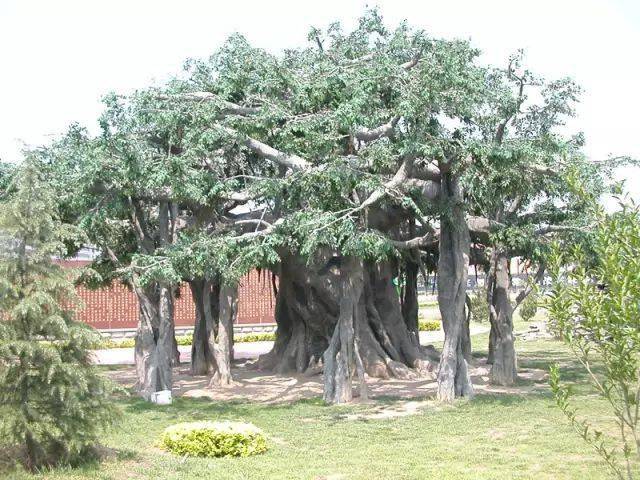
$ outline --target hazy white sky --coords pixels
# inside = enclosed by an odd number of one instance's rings
[[[435,36],[469,38],[484,52],[484,60],[502,65],[509,54],[524,47],[528,67],[548,78],[571,75],[585,90],[578,118],[571,126],[586,133],[588,154],[595,159],[625,154],[640,158],[640,93],[640,0],[447,0],[377,0],[267,1],[229,0],[221,1],[109,0],[0,0],[0,158],[10,161],[20,160],[21,145],[40,145],[75,120],[95,130],[101,96],[111,90],[126,92],[178,72],[185,58],[207,56],[235,31],[245,34],[253,44],[274,51],[304,43],[310,26],[324,26],[337,19],[350,27],[366,5],[378,5],[387,22],[393,24],[404,18]],[[633,195],[640,199],[640,169],[620,171]]]

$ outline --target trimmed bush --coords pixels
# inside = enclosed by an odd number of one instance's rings
[[[244,457],[261,453],[267,450],[266,440],[261,430],[252,424],[248,423],[223,421],[223,422],[202,421],[202,422],[181,423],[166,428],[161,437],[161,446],[171,452],[182,456],[205,457],[240,456]]]
[[[419,321],[419,330],[422,331],[439,331],[441,328],[441,322],[439,321]]]

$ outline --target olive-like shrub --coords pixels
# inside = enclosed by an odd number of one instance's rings
[[[527,296],[520,306],[520,315],[521,319],[528,322],[532,320],[535,316],[537,312],[538,305],[539,299],[535,292],[533,292]]]
[[[473,321],[480,322],[484,322],[489,320],[489,309],[487,297],[487,289],[483,286],[477,286],[469,297],[471,314]]]
[[[223,421],[223,422],[202,421],[176,424],[165,429],[161,436],[161,445],[167,450],[178,455],[198,457],[247,456],[258,454],[267,450],[267,445],[265,437],[262,431],[252,424],[248,423]]]

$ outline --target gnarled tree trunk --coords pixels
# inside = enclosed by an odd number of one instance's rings
[[[237,314],[237,308],[238,300],[237,291],[237,286],[221,285],[219,295],[219,319],[217,333],[214,346],[214,355],[217,369],[212,378],[210,385],[224,386],[231,385],[233,382],[231,373],[233,340],[233,324]]]
[[[473,389],[469,375],[467,362],[464,355],[462,330],[465,322],[465,309],[466,287],[468,274],[470,238],[462,204],[462,193],[457,178],[450,173],[442,173],[441,192],[442,200],[452,205],[451,210],[441,216],[438,268],[438,300],[445,336],[437,378],[438,382],[437,398],[442,401],[451,402],[457,397],[472,397]]]
[[[143,398],[149,400],[154,392],[172,389],[172,365],[179,364],[179,354],[175,337],[174,312],[174,286],[161,281],[142,287],[136,277],[131,282],[139,302],[139,318],[135,342],[134,356],[135,360],[137,377],[137,388]],[[159,204],[158,217],[158,226],[160,245],[167,246],[171,241],[171,235],[169,223],[170,209],[168,202],[164,201]],[[139,242],[143,245],[148,253],[152,250],[153,242],[142,232],[139,237]],[[139,222],[136,212],[134,219]]]
[[[173,315],[173,300],[170,288],[163,285],[154,284],[144,288],[136,287],[136,292],[139,302],[139,317],[136,335],[134,355],[137,375],[137,388],[143,398],[149,400],[154,392],[172,389],[172,363],[174,356],[173,351],[175,338],[172,333]]]
[[[359,311],[362,307],[361,300],[363,293],[363,274],[362,261],[349,257],[343,263],[341,275],[342,291],[340,302],[338,320],[328,346],[323,355],[324,363],[324,388],[323,399],[329,403],[346,403],[352,401],[352,379],[356,364],[355,339],[355,325],[358,320]],[[364,382],[364,373],[360,381]]]
[[[209,375],[214,373],[217,369],[214,354],[214,345],[219,313],[219,284],[205,279],[197,279],[189,281],[196,313],[191,353],[191,375]]]
[[[513,385],[517,377],[517,361],[514,343],[513,324],[513,308],[509,295],[509,258],[502,247],[496,246],[492,253],[490,271],[488,275],[488,289],[490,316],[492,333],[490,337],[490,349],[492,365],[490,375],[492,383],[507,386]]]

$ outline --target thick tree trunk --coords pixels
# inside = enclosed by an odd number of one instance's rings
[[[323,355],[330,342],[341,312],[343,258],[324,251],[311,266],[303,259],[283,255],[280,268],[279,287],[276,303],[277,336],[273,350],[259,359],[258,368],[271,369],[281,373],[293,370],[310,374],[320,373],[323,368]],[[362,361],[362,367],[368,375],[383,378],[395,377],[400,378],[414,377],[417,373],[426,374],[434,368],[430,360],[438,359],[434,349],[423,349],[413,341],[402,315],[399,296],[392,282],[393,270],[389,261],[376,264],[363,264],[363,285],[357,327],[359,335],[358,352]]]
[[[438,382],[437,398],[442,401],[451,402],[457,397],[472,397],[473,389],[469,375],[467,362],[464,357],[462,332],[465,321],[465,302],[469,260],[469,234],[462,205],[462,197],[458,180],[449,173],[443,173],[441,193],[444,202],[452,204],[451,210],[441,216],[438,267],[438,300],[445,336],[437,378]]]
[[[210,281],[203,279],[197,279],[189,282],[195,307],[195,320],[191,354],[191,375],[211,375],[217,370],[214,354],[215,332],[218,319],[219,285]]]
[[[348,403],[353,399],[352,387],[352,379],[356,364],[355,355],[355,324],[358,320],[358,312],[360,305],[360,300],[363,295],[363,273],[362,262],[354,258],[348,258],[343,263],[341,278],[342,288],[340,303],[340,311],[336,325],[328,347],[323,355],[324,363],[324,391],[323,398],[328,403]]]
[[[173,342],[175,338],[173,334],[173,300],[170,288],[166,286],[159,286],[154,284],[145,288],[137,287],[136,292],[139,302],[139,320],[136,334],[134,355],[137,375],[137,388],[143,398],[149,399],[154,392],[171,389],[172,381]]]
[[[155,360],[156,352],[156,339],[158,328],[157,296],[154,286],[136,289],[139,305],[139,311],[138,322],[135,340],[134,357],[136,368],[137,383],[136,384],[137,389],[144,398],[148,398],[152,392],[157,391],[157,376],[155,371],[157,367]]]
[[[513,308],[509,295],[509,258],[501,247],[495,247],[492,255],[489,276],[491,280],[489,294],[490,300],[489,307],[493,335],[492,342],[492,365],[490,375],[492,383],[507,386],[513,385],[517,377],[517,361],[514,343],[513,326]]]
[[[222,285],[220,288],[219,299],[219,316],[218,329],[214,347],[214,355],[217,368],[211,381],[210,386],[227,386],[233,383],[231,372],[232,356],[233,326],[233,322],[236,316],[238,299],[237,294],[237,286]]]

